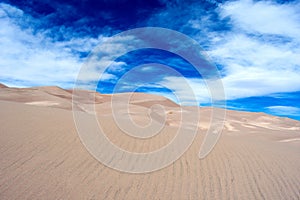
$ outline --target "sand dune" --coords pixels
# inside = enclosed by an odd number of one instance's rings
[[[15,88],[10,88],[0,85],[0,198],[2,199],[179,199],[300,199],[300,122],[286,118],[282,118],[259,113],[228,111],[222,135],[212,152],[205,159],[199,160],[198,153],[206,132],[210,125],[211,108],[201,108],[197,134],[195,140],[189,149],[174,163],[158,171],[141,174],[133,174],[117,171],[107,167],[99,162],[89,153],[80,140],[74,124],[72,110],[72,92],[56,87],[41,87],[21,89]],[[121,101],[128,98],[129,93],[112,96],[100,94],[89,91],[82,91],[88,99],[82,99],[82,104],[73,106],[74,110],[87,120],[92,117],[93,105],[95,94],[95,110],[99,124],[103,127],[108,138],[117,146],[131,152],[145,153],[159,149],[171,141],[180,125],[182,112],[191,112],[194,108],[181,107],[166,98],[148,94],[134,93],[128,104]],[[144,139],[135,138],[123,133],[115,123],[113,116],[112,106],[116,107],[119,118],[130,116],[135,123],[142,127],[151,122],[151,118],[156,123],[165,122],[162,132],[150,138]],[[185,123],[184,128],[188,128],[194,124]],[[116,97],[116,101],[111,105],[111,99]]]
[[[3,84],[0,83],[0,88],[7,88],[7,86]]]

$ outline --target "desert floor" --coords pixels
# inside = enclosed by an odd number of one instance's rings
[[[150,173],[134,174],[118,171],[105,166],[95,159],[87,150],[80,140],[74,123],[72,109],[72,92],[55,87],[46,87],[22,89],[10,88],[1,85],[0,95],[0,199],[153,199],[268,199],[272,200],[281,199],[300,199],[300,122],[286,118],[281,118],[260,113],[228,111],[222,135],[212,152],[202,160],[198,158],[199,150],[209,124],[210,108],[201,108],[197,135],[190,148],[174,163],[160,170]],[[134,152],[149,152],[160,148],[168,143],[174,136],[179,121],[180,107],[174,103],[162,97],[138,93],[134,95],[130,103],[130,110],[133,120],[140,124],[147,123],[149,115],[145,114],[153,104],[163,105],[167,114],[166,123],[163,133],[148,139],[141,139],[133,138],[123,133],[113,121],[110,104],[111,96],[96,94],[96,110],[98,119],[105,130],[108,138],[119,147]],[[73,109],[87,121],[91,115],[88,101],[81,105],[75,105]],[[154,118],[159,121],[161,116],[155,114]]]

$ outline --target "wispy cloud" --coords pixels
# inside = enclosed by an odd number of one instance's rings
[[[299,40],[300,28],[300,15],[299,11],[300,7],[300,3],[297,1],[280,4],[270,1],[239,0],[240,1],[230,1],[220,6],[220,15],[222,18],[229,17],[231,22],[236,30],[243,30],[249,33],[265,34],[269,34],[280,35],[284,37],[290,37]]]
[[[231,31],[224,33],[221,39],[214,43],[210,48],[208,54],[218,63],[224,67],[222,72],[225,76],[223,80],[228,99],[240,98],[252,96],[261,96],[279,92],[291,92],[300,90],[300,32],[300,23],[299,4],[292,3],[282,4],[278,4],[268,1],[256,2],[249,0],[243,0],[225,3],[218,8],[221,18],[228,17],[232,26]]]
[[[232,1],[222,4],[218,4],[216,11],[219,15],[219,20],[225,20],[223,26],[230,27],[222,30],[216,31],[212,29],[208,30],[207,27],[212,27],[202,22],[209,17],[206,16],[202,19],[189,21],[192,28],[206,30],[205,34],[208,34],[207,49],[208,54],[217,65],[221,66],[222,79],[226,93],[227,99],[245,98],[245,97],[269,95],[273,93],[300,91],[300,45],[299,41],[300,35],[300,23],[299,4],[295,3],[279,4],[268,1],[255,2],[250,0],[242,0],[240,1]],[[196,88],[203,88],[203,84],[197,80],[189,79]],[[195,35],[196,38],[205,37],[202,31],[199,35]],[[213,22],[206,20],[208,24]],[[220,21],[215,23],[221,23]]]
[[[299,116],[300,110],[300,108],[291,106],[269,106],[271,107],[267,107],[267,108],[270,112],[271,113],[276,115],[287,116]]]
[[[207,103],[211,101],[211,95],[210,91],[205,82],[203,79],[191,78],[184,78],[183,76],[177,77],[179,76],[168,76],[163,79],[159,84],[169,89],[181,100],[177,102],[183,105],[198,105],[203,103]]]
[[[88,51],[92,48],[99,42],[97,38],[72,38],[67,41],[56,41],[48,37],[46,33],[40,30],[36,30],[35,26],[38,21],[17,8],[1,2],[0,7],[0,48],[2,49],[0,57],[0,80],[8,85],[21,86],[44,85],[58,85],[64,87],[72,87],[83,61],[81,57],[81,53]],[[29,24],[32,23],[30,27],[23,28],[24,24]]]

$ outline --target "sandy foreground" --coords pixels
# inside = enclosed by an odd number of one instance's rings
[[[200,147],[210,123],[210,108],[201,108],[197,134],[194,141],[188,150],[174,163],[158,171],[147,173],[135,174],[117,171],[102,164],[89,153],[79,138],[73,119],[72,106],[72,91],[66,90],[56,87],[40,87],[23,89],[9,88],[0,84],[0,199],[178,199],[300,199],[300,122],[286,118],[281,118],[260,113],[228,111],[222,135],[212,152],[206,157],[200,160],[198,156]],[[122,102],[116,104],[120,116],[130,115],[131,119],[140,126],[148,125],[151,116],[153,121],[158,123],[162,120],[166,121],[162,133],[146,139],[135,138],[123,133],[116,124],[112,115],[111,102],[112,96],[96,94],[95,105],[98,120],[110,141],[119,147],[130,152],[145,153],[159,149],[168,144],[175,134],[180,125],[181,107],[163,97],[146,94],[137,93],[132,96],[128,109],[122,109]],[[92,116],[91,103],[87,101],[83,104],[73,106],[74,111],[87,121]],[[164,107],[164,117],[160,111],[150,115],[148,110],[156,107],[152,105],[160,105]],[[182,125],[187,129],[194,124],[187,124]],[[82,91],[91,96],[92,92]],[[183,110],[193,110],[193,108],[183,108]],[[118,94],[122,98],[127,94]]]

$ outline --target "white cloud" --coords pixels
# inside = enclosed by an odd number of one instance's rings
[[[178,102],[179,103],[183,105],[198,105],[202,103],[206,103],[211,101],[211,95],[209,90],[206,85],[205,81],[201,79],[187,78],[175,76],[168,76],[163,79],[159,84],[166,88],[170,89],[177,98]]]
[[[68,41],[54,41],[46,36],[46,34],[42,32],[35,32],[34,27],[35,20],[18,9],[7,4],[1,3],[0,6],[0,47],[1,51],[0,58],[0,80],[9,85],[19,86],[42,85],[58,85],[64,87],[72,87],[83,61],[79,54],[73,51],[88,51],[96,45],[100,40],[93,38],[74,38]],[[28,22],[32,23],[32,27],[30,28],[21,27]]]
[[[238,1],[231,1],[224,4],[220,7],[220,14],[223,18],[225,17],[229,17],[236,28],[241,28],[244,30],[251,32],[256,32],[264,34],[275,34],[297,38],[300,33],[300,11],[299,13],[300,6],[299,2],[297,3],[293,3],[277,4],[270,1],[261,1],[255,2],[252,0],[242,0]]]
[[[199,104],[211,102],[212,98],[211,95],[214,94],[216,95],[215,100],[224,100],[222,99],[230,100],[254,96],[263,96],[268,95],[273,93],[284,92],[291,92],[300,90],[300,75],[292,73],[285,71],[277,71],[269,72],[265,70],[253,69],[249,69],[246,71],[239,71],[227,76],[220,79],[223,85],[225,95],[223,95],[222,91],[217,91],[223,88],[215,87],[209,87],[204,80],[195,78],[183,78],[186,80],[182,80],[182,77],[166,77],[159,83],[172,90],[179,96],[183,98],[182,100],[187,104],[194,101],[194,98],[191,94],[191,89]],[[186,81],[188,85],[183,84],[183,81]]]
[[[293,68],[293,66],[299,65],[300,61],[300,48],[295,46],[294,47],[294,43],[275,42],[271,42],[265,41],[255,37],[251,37],[244,34],[233,32],[231,32],[223,36],[223,40],[216,43],[215,44],[208,53],[211,56],[215,58],[217,62],[222,62],[226,66],[230,67],[234,65],[239,65],[245,67],[256,67],[264,68],[273,69],[276,63],[276,68],[287,69]]]
[[[63,87],[69,88],[73,87],[78,75],[79,71],[84,64],[85,58],[81,58],[80,53],[84,53],[92,51],[99,43],[110,39],[109,38],[99,36],[99,38],[85,37],[78,38],[70,36],[70,39],[66,41],[55,41],[46,35],[50,30],[40,31],[34,30],[35,23],[38,23],[37,20],[28,15],[24,14],[23,11],[7,4],[0,3],[0,47],[3,51],[0,55],[0,80],[4,83],[10,86],[16,86],[20,87],[24,86],[41,85],[57,85]],[[101,58],[97,58],[96,65],[91,64],[88,71],[83,72],[81,76],[81,80],[86,82],[91,82],[98,81],[100,77],[103,80],[112,80],[117,79],[115,75],[108,73],[114,71],[120,71],[127,64],[123,62],[111,62],[111,55],[126,48],[126,44],[133,38],[120,38],[119,44],[106,45],[105,49],[101,49],[98,53],[102,53]],[[33,25],[29,28],[23,28],[28,22]],[[104,71],[109,66],[110,72],[104,72]]]
[[[262,96],[280,92],[291,92],[300,91],[300,14],[297,10],[300,4],[276,4],[269,1],[262,1],[256,2],[246,0],[232,1],[219,6],[220,17],[230,17],[230,21],[232,25],[232,30],[218,34],[214,32],[210,33],[217,40],[213,40],[208,52],[212,60],[224,67],[221,71],[223,77],[222,79],[226,94],[227,99],[233,99],[254,96]],[[248,33],[255,33],[254,35]]]
[[[240,34],[233,33],[225,36],[224,41],[217,44],[208,52],[215,62],[219,63],[225,68],[221,71],[225,75],[222,79],[228,99],[243,98],[243,97],[267,95],[272,93],[300,91],[300,47],[291,47],[290,44],[280,43],[273,44],[259,40],[255,38],[251,38]]]
[[[115,81],[118,77],[112,73],[119,73],[123,71],[127,65],[127,63],[123,62],[114,61],[119,57],[135,49],[137,45],[140,41],[134,38],[136,37],[129,35],[121,36],[117,36],[111,37],[103,37],[100,45],[99,45],[92,50],[87,62],[85,62],[79,73],[77,78],[81,83],[85,85],[89,82],[93,82],[98,81],[100,77],[102,81]],[[95,83],[93,89],[97,88]]]
[[[248,69],[244,71],[241,70],[237,72],[231,74],[223,78],[222,81],[224,86],[227,99],[232,99],[249,97],[254,96],[263,96],[268,95],[274,93],[300,91],[300,73],[296,74],[293,72],[281,70],[277,70],[269,71],[265,69],[260,69],[254,68],[256,69]]]
[[[291,106],[271,106],[266,108],[272,113],[276,115],[286,115],[295,116],[299,116],[300,112],[300,108]]]

